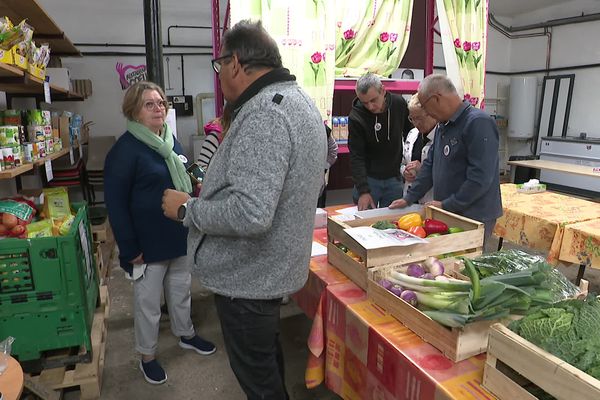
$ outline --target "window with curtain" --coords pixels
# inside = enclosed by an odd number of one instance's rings
[[[436,0],[445,62],[447,73],[457,88],[460,95],[474,106],[482,108],[484,100],[484,89],[487,34],[488,0]]]

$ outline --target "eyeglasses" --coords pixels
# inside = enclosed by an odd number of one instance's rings
[[[219,74],[222,66],[222,61],[233,56],[233,54],[228,54],[211,60],[212,67],[214,71],[218,74]]]
[[[164,100],[156,102],[152,101],[148,101],[144,102],[144,108],[148,111],[153,111],[157,109],[158,108],[166,109],[168,105],[168,102]]]
[[[427,117],[426,116],[422,116],[414,117],[409,115],[408,118],[409,122],[413,123],[414,125],[416,122],[420,122],[424,121]]]

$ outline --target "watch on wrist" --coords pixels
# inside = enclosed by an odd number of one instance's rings
[[[180,206],[177,211],[177,218],[181,221],[185,218],[187,209],[187,202],[180,205]]]

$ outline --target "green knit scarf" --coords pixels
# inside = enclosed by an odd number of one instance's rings
[[[164,123],[161,132],[161,136],[156,134],[143,125],[134,121],[127,120],[127,129],[134,137],[142,142],[158,153],[164,158],[176,190],[188,193],[193,191],[189,175],[186,173],[186,169],[182,161],[173,150],[174,144],[174,140],[172,132],[168,124]]]

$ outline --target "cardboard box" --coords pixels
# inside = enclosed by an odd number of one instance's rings
[[[70,117],[66,116],[60,116],[59,119],[59,129],[60,137],[65,148],[69,146],[71,146],[70,129]]]
[[[71,81],[69,69],[65,68],[46,68],[46,75],[50,78],[50,83],[56,86],[66,90],[71,90]]]
[[[46,69],[44,68],[40,68],[32,64],[29,64],[28,69],[29,73],[34,76],[43,80],[44,78],[45,80],[46,73]]]
[[[16,46],[11,49],[13,60],[13,64],[18,67],[24,70],[28,71],[29,67],[29,63],[27,57],[22,55],[17,52],[17,46]]]
[[[0,49],[0,62],[7,64],[13,64],[13,58],[12,51],[10,50],[4,50]]]
[[[327,227],[327,211],[321,208],[317,208],[316,211],[314,223],[314,229],[318,229]]]

